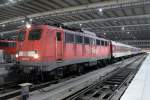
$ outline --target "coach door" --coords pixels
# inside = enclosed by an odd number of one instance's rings
[[[62,32],[58,31],[56,33],[56,59],[58,60],[62,60],[63,56],[63,39],[62,36],[63,38],[62,34],[63,36]]]

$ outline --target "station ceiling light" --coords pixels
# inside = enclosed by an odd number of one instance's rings
[[[3,24],[2,27],[5,27],[7,25]]]
[[[100,13],[104,11],[102,10],[104,9],[100,8],[98,9]]]
[[[32,21],[34,20],[30,18],[29,21],[33,22]]]
[[[15,3],[17,1],[13,0],[7,0],[11,3]]]
[[[125,30],[125,27],[120,28],[123,30]]]
[[[31,24],[27,22],[26,24],[26,28],[29,28],[27,29],[31,28]]]
[[[20,22],[24,23],[26,21],[23,20]]]

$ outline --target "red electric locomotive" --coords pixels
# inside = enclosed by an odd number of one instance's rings
[[[96,35],[89,32],[83,32],[85,33],[71,31],[60,28],[53,27],[48,25],[40,25],[36,26],[32,26],[32,28],[28,29],[21,29],[18,35],[17,50],[18,53],[16,54],[17,60],[18,61],[20,66],[21,66],[25,69],[26,68],[40,68],[40,70],[50,71],[51,70],[64,66],[84,63],[92,65],[97,64],[98,61],[104,59],[111,59],[112,53],[110,52],[112,52],[110,44],[111,44],[109,40],[104,39],[96,37]]]
[[[4,60],[7,62],[11,62],[15,60],[16,50],[16,41],[12,40],[0,40],[0,49],[4,50]]]

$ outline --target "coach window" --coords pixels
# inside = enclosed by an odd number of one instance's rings
[[[72,34],[65,32],[65,42],[68,43],[74,43],[74,34]]]
[[[84,44],[90,44],[90,42],[89,37],[84,37]]]
[[[76,43],[83,43],[83,39],[82,36],[78,35],[75,35],[75,39]]]
[[[61,33],[59,32],[56,33],[57,41],[61,41]]]

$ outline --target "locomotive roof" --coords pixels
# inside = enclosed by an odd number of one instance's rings
[[[49,28],[57,29],[61,29],[65,31],[63,32],[69,32],[71,34],[76,34],[89,37],[101,40],[106,41],[111,41],[103,38],[98,37],[95,35],[88,34],[83,32],[74,31],[70,30],[57,27],[53,26],[49,26]],[[91,33],[92,33],[92,32],[91,31]]]

